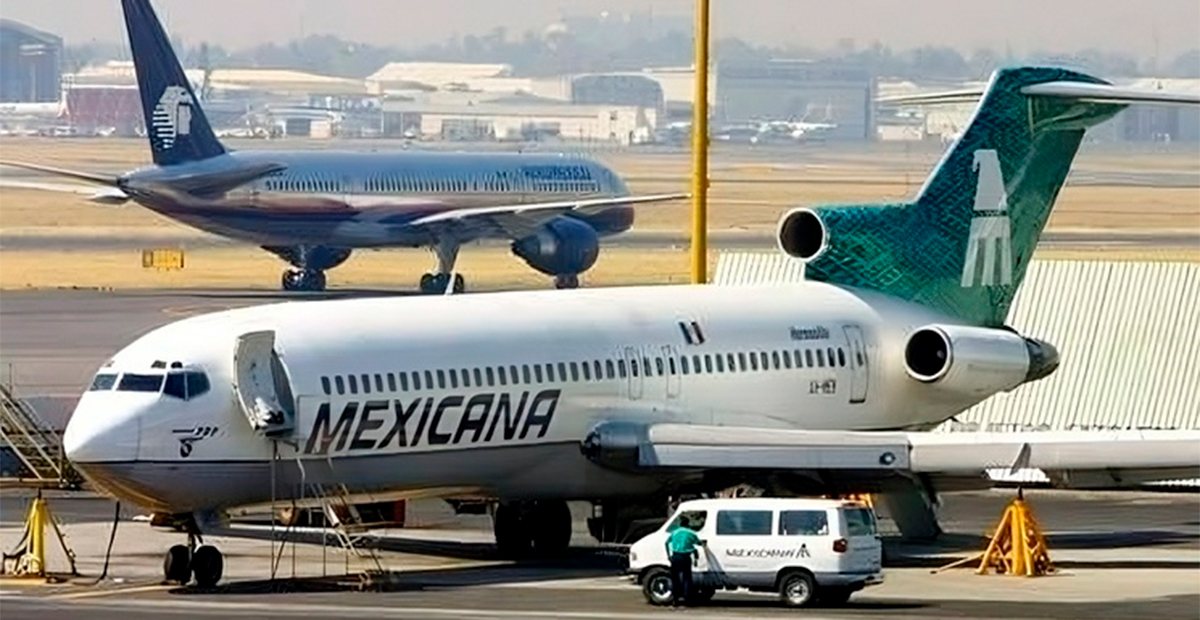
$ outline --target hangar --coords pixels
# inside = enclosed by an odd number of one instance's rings
[[[61,59],[63,44],[60,37],[8,19],[0,18],[0,102],[11,103],[48,103],[60,101],[61,89]]]

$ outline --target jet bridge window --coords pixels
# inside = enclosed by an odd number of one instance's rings
[[[121,377],[116,391],[145,392],[160,392],[166,375],[158,374],[143,374],[125,373]]]
[[[88,389],[88,391],[104,391],[111,390],[116,383],[117,375],[115,374],[102,373],[95,376],[92,383]]]
[[[167,375],[164,388],[164,394],[185,400],[189,400],[202,395],[208,391],[210,386],[207,376],[202,372],[193,370],[181,372],[172,372]]]

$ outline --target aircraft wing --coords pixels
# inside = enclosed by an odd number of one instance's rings
[[[536,232],[538,228],[555,217],[570,212],[585,214],[597,212],[613,206],[672,201],[688,198],[691,194],[680,193],[674,194],[591,198],[550,202],[518,204],[486,207],[453,209],[425,216],[409,222],[410,227],[453,227],[461,229],[482,229],[499,231],[512,238],[520,238]]]
[[[1122,482],[1200,478],[1200,431],[1056,431],[1013,433],[979,432],[946,433],[910,432],[812,431],[664,424],[637,427],[623,426],[623,430],[607,431],[600,425],[584,444],[585,454],[602,465],[623,466],[641,470],[670,469],[698,469],[779,470],[917,475],[952,478],[977,477],[998,469],[1016,470],[1041,469],[1052,479],[1092,480],[1109,485]]]

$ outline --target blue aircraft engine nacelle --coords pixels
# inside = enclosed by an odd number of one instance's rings
[[[553,276],[578,274],[584,272],[593,266],[599,256],[599,235],[588,223],[564,215],[547,222],[537,233],[512,242],[512,252],[524,260],[528,265],[542,273]]]

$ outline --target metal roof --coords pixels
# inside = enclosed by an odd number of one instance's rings
[[[1061,367],[1045,379],[994,396],[938,427],[938,431],[978,431],[1104,429],[1200,429],[1200,263],[1055,260],[1033,260],[1012,307],[1008,323],[1023,334],[1050,342],[1060,351]],[[719,285],[785,283],[803,279],[802,263],[776,252],[760,253],[726,252],[719,254],[713,282]]]
[[[1042,430],[1151,428],[1200,430],[1200,264],[1164,262],[1032,261],[1026,279],[1015,299],[1008,323],[1024,334],[1054,343],[1061,355],[1061,366],[1048,378],[993,397],[943,425],[941,430]]]

